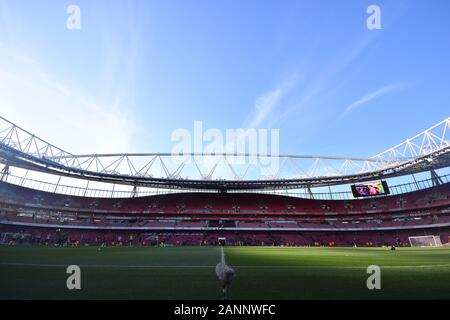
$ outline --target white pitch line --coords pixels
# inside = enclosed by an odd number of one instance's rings
[[[213,268],[216,266],[210,265],[99,265],[95,264],[91,265],[85,265],[81,264],[80,267],[89,268]],[[367,266],[302,266],[297,266],[275,265],[269,266],[253,265],[255,266],[247,265],[243,265],[241,266],[233,266],[234,268],[265,269],[277,268],[296,269],[366,269]],[[29,263],[5,262],[0,262],[0,265],[7,266],[14,266],[37,267],[66,267],[71,264],[51,264]],[[379,266],[383,269],[388,268],[392,269],[397,268],[433,268],[450,267],[450,264],[442,264],[440,265],[427,265],[405,266]]]
[[[312,266],[285,266],[279,265],[281,266],[235,266],[235,268],[281,268],[304,269],[329,269],[327,268],[336,269],[365,269],[369,266]],[[442,265],[432,265],[400,266],[384,266],[380,265],[380,269],[391,268],[433,268],[446,267],[450,267],[450,264],[444,264]]]
[[[225,264],[225,256],[223,247],[221,247],[221,260],[222,264]]]
[[[95,264],[91,265],[86,265],[80,264],[79,267],[92,268],[212,268],[215,266],[205,265],[99,265]],[[20,266],[43,267],[67,267],[76,263],[60,264],[50,264],[32,263],[0,262],[0,265],[9,266]]]

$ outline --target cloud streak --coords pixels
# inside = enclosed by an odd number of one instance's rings
[[[257,97],[253,108],[250,114],[245,123],[245,127],[250,128],[257,128],[261,126],[272,114],[274,110],[278,108],[280,103],[287,94],[289,93],[293,86],[295,81],[294,77],[292,77],[287,80],[277,85],[276,87],[261,94]]]
[[[0,43],[0,61],[8,61],[8,63],[0,63],[0,113],[9,120],[33,132],[39,136],[70,152],[77,153],[91,152],[95,153],[106,152],[124,152],[129,150],[134,130],[130,117],[125,107],[113,107],[100,103],[95,99],[78,88],[68,85],[53,75],[38,61],[14,48]]]
[[[67,69],[59,70],[51,69],[52,65],[37,59],[33,46],[19,46],[23,33],[16,30],[27,30],[27,28],[18,29],[15,25],[21,19],[16,15],[10,15],[8,19],[0,22],[0,27],[8,32],[9,36],[0,43],[0,114],[6,118],[31,131],[59,147],[74,153],[92,153],[131,152],[136,130],[139,130],[133,120],[131,114],[135,99],[134,95],[138,56],[141,40],[136,24],[136,12],[129,3],[121,9],[126,18],[120,23],[123,33],[117,34],[108,25],[108,16],[100,16],[97,30],[100,40],[97,51],[103,56],[95,70],[90,70],[90,77],[100,77],[90,88],[83,88],[83,81],[74,86]],[[0,8],[7,10],[5,4],[0,2]]]
[[[395,84],[388,85],[368,93],[352,103],[348,106],[347,106],[342,115],[343,116],[345,116],[356,109],[382,96],[401,89],[406,86],[405,85],[404,83],[393,83]]]
[[[303,67],[301,87],[295,89],[300,93],[293,102],[293,99],[288,106],[276,114],[272,113],[266,115],[266,119],[270,116],[271,124],[282,123],[292,118],[292,114],[297,114],[300,112],[304,112],[309,109],[313,105],[319,103],[324,96],[328,96],[331,90],[336,88],[335,82],[337,81],[341,84],[347,81],[349,72],[344,72],[358,60],[376,37],[377,36],[364,36],[353,41],[348,45],[343,48],[331,59],[323,64],[315,71],[311,70],[307,73],[304,72],[310,68],[306,62]],[[314,65],[314,55],[311,55],[309,63]],[[290,90],[295,88],[289,88]]]

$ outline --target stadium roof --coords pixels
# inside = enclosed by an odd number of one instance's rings
[[[199,153],[178,154],[164,153],[87,154],[81,155],[72,154],[47,142],[4,118],[0,116],[0,162],[6,165],[53,174],[97,181],[155,188],[212,189],[225,190],[276,189],[327,186],[394,177],[450,166],[450,117],[409,139],[370,158],[334,157],[291,155],[232,154],[226,153],[217,154]]]

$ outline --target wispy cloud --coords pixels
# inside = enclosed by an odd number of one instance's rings
[[[245,127],[250,128],[257,128],[267,120],[275,109],[280,106],[280,103],[282,100],[289,92],[292,88],[295,82],[295,76],[291,76],[290,78],[284,81],[279,84],[274,88],[267,91],[261,94],[257,97],[253,108],[250,114],[245,123]]]
[[[141,32],[138,25],[139,17],[133,4],[129,2],[120,3],[122,14],[121,21],[115,28],[111,28],[108,13],[103,13],[98,22],[98,32],[100,36],[99,46],[103,63],[99,68],[98,72],[99,76],[99,94],[104,97],[113,96],[115,105],[120,105],[124,103],[134,103],[134,98],[136,83],[136,76],[138,67],[139,53],[142,49],[141,36]]]
[[[0,43],[0,111],[1,115],[60,147],[74,153],[94,152],[92,153],[128,151],[134,130],[130,115],[125,106],[118,107],[102,104],[93,97],[80,89],[69,85],[48,71],[46,67],[32,57],[10,46]]]
[[[30,28],[17,28],[16,24],[21,20],[19,15],[10,13],[8,19],[0,21],[0,27],[8,32],[9,36],[0,42],[0,114],[10,120],[62,148],[74,153],[91,153],[126,152],[133,151],[132,143],[137,127],[132,118],[133,103],[138,54],[140,46],[140,35],[136,26],[136,12],[130,4],[126,4],[123,11],[125,18],[121,23],[122,33],[116,34],[111,30],[107,16],[99,16],[98,31],[101,40],[97,50],[102,56],[102,61],[95,70],[90,70],[90,76],[99,78],[97,87],[84,87],[82,82],[75,86],[67,70],[56,70],[54,66],[39,59],[31,45],[20,46],[23,34],[17,31]],[[8,9],[3,2],[2,9]]]
[[[311,55],[308,61],[305,62],[302,72],[303,81],[295,88],[288,88],[296,91],[295,99],[292,99],[288,105],[277,114],[270,114],[271,124],[286,122],[294,114],[301,112],[305,112],[311,106],[320,102],[320,100],[329,95],[330,91],[335,90],[338,85],[335,83],[338,81],[340,86],[348,80],[350,74],[349,67],[354,65],[377,36],[365,36],[356,39],[343,48],[338,52],[330,60],[326,62],[316,70],[305,71],[309,69],[309,64],[314,65],[315,56]]]
[[[407,85],[404,83],[393,83],[395,84],[388,85],[368,93],[352,103],[348,106],[347,106],[342,115],[343,116],[344,116],[358,108],[382,96],[387,94],[401,89],[405,87]]]

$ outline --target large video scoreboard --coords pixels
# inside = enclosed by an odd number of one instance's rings
[[[386,195],[390,193],[389,188],[386,181],[376,181],[371,183],[363,184],[356,184],[351,186],[352,191],[354,198],[367,197],[381,195]]]

